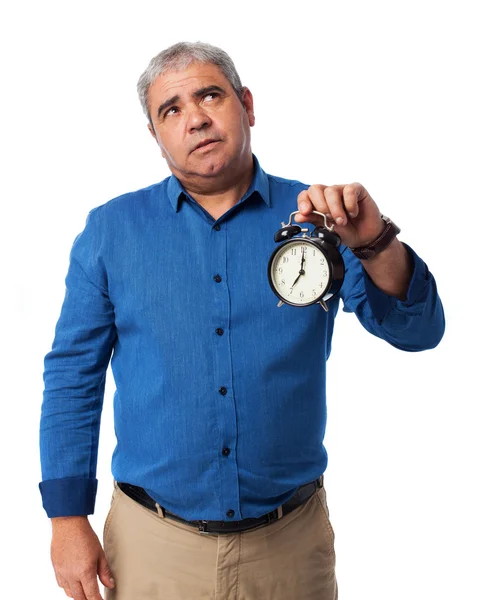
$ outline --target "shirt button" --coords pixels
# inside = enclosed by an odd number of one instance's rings
[[[217,275],[214,276],[214,280],[218,283],[222,281],[222,280],[221,276],[217,274]]]
[[[219,231],[221,228],[222,227],[218,224],[215,224],[213,228],[217,231]]]
[[[230,449],[228,448],[223,448],[222,453],[224,456],[228,456],[230,453]]]
[[[233,517],[235,515],[235,511],[231,509],[226,512],[228,513],[226,513],[228,517]]]
[[[222,395],[226,395],[227,393],[227,388],[223,387],[222,386],[219,390],[219,391]]]
[[[225,331],[221,328],[217,328],[215,331],[218,335],[222,336],[224,332]]]

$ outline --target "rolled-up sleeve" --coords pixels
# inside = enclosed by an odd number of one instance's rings
[[[375,286],[360,262],[347,247],[340,247],[345,265],[345,279],[339,294],[344,304],[343,311],[355,313],[362,325],[371,333],[399,349],[409,351],[420,351],[436,347],[442,338],[445,330],[445,321],[443,309],[434,278],[426,264],[409,245],[404,244],[412,260],[413,272],[406,298],[401,300],[385,293]]]
[[[114,310],[107,291],[107,280],[102,253],[102,237],[98,226],[97,209],[93,209],[88,216],[84,230],[76,237],[71,250],[68,271],[65,281],[66,289],[52,347],[44,359],[44,388],[40,422],[40,451],[42,479],[39,485],[44,507],[49,517],[93,514],[97,487],[96,471],[101,414],[107,369],[116,337]]]

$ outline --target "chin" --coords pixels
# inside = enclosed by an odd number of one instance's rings
[[[214,157],[204,157],[194,162],[192,169],[194,172],[203,176],[215,176],[219,174],[229,167],[230,162],[224,157]]]

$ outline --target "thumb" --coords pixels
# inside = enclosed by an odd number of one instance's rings
[[[112,588],[116,585],[113,578],[107,561],[103,551],[100,555],[98,563],[97,572],[100,580],[103,585],[108,588]]]

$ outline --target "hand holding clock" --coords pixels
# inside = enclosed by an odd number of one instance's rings
[[[365,246],[377,238],[385,228],[385,224],[382,220],[380,210],[365,188],[359,182],[350,184],[326,186],[321,184],[316,184],[301,192],[298,196],[298,208],[299,212],[295,217],[295,222],[310,222],[317,226],[324,225],[322,216],[311,214],[314,209],[327,215],[334,223],[334,231],[340,236],[342,243],[351,248]]]
[[[340,236],[342,243],[353,250],[362,261],[364,267],[374,284],[386,293],[402,300],[406,298],[413,271],[412,261],[409,253],[395,236],[400,230],[387,218],[387,224],[375,202],[365,188],[359,182],[350,184],[326,186],[319,184],[313,185],[298,195],[298,213],[294,219],[299,222],[310,222],[318,226],[323,225],[321,216],[310,213],[316,209],[329,217],[334,223],[334,231]],[[368,256],[368,247],[372,248],[370,255],[373,260],[366,260]]]

